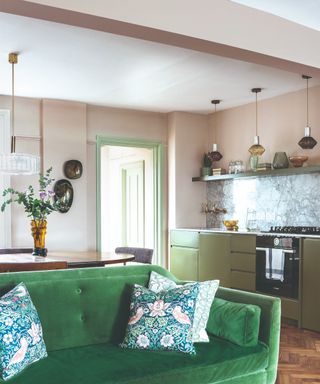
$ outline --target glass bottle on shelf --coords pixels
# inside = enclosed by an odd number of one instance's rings
[[[257,155],[251,155],[249,161],[250,165],[250,169],[255,172],[257,169],[259,161],[259,156]]]

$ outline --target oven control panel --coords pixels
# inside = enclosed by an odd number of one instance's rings
[[[271,235],[267,234],[269,235],[257,235],[256,240],[256,245],[257,247],[268,248],[291,249],[298,248],[299,246],[299,238],[291,236]]]

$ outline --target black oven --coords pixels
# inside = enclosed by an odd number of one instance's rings
[[[256,290],[263,293],[267,293],[283,297],[298,299],[299,289],[299,238],[290,236],[273,235],[258,235],[256,239]]]

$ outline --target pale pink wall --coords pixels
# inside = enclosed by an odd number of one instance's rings
[[[44,170],[53,167],[53,177],[57,180],[66,178],[63,172],[63,166],[65,161],[73,159],[80,160],[83,166],[83,173],[80,179],[73,180],[69,180],[73,186],[74,192],[73,204],[67,213],[54,212],[49,217],[46,244],[49,250],[73,250],[78,251],[87,249],[87,142],[86,119],[86,105],[82,103],[52,100],[43,100],[43,130]]]
[[[69,212],[65,214],[53,213],[49,218],[48,224],[47,247],[52,250],[57,249],[79,249],[83,250],[96,248],[96,151],[95,142],[97,134],[106,136],[148,140],[161,142],[164,146],[164,207],[167,207],[167,115],[159,113],[148,112],[93,106],[65,101],[43,100],[43,119],[44,168],[53,166],[55,179],[64,178],[62,166],[64,162],[72,158],[78,159],[83,163],[84,171],[82,178],[72,181],[75,191],[73,206]],[[40,154],[41,100],[37,99],[16,97],[16,132],[19,136],[17,142],[17,150],[36,154]],[[12,205],[12,245],[16,247],[32,246],[32,240],[29,229],[30,222],[20,205]],[[11,176],[12,187],[22,191],[30,184],[36,186],[38,182],[38,176]],[[0,96],[0,108],[9,110],[11,106],[11,97]],[[166,208],[163,216],[164,238],[167,234],[167,213]]]
[[[275,152],[280,151],[286,152],[288,156],[301,154],[309,156],[308,164],[320,164],[320,110],[318,107],[318,102],[320,98],[320,86],[309,88],[309,118],[312,136],[318,141],[318,145],[311,150],[304,150],[299,147],[297,143],[304,136],[304,128],[306,124],[306,91],[304,90],[283,95],[262,101],[258,101],[258,133],[260,137],[260,143],[265,147],[266,151],[262,157],[260,162],[272,162]],[[242,160],[246,162],[248,167],[249,154],[248,149],[252,144],[255,133],[255,104],[251,103],[246,105],[222,111],[209,115],[209,123],[212,139],[216,134],[216,140],[219,145],[219,150],[223,154],[223,158],[218,164],[227,168],[230,160]]]
[[[170,136],[169,149],[170,157],[169,178],[170,182],[174,189],[170,193],[169,209],[170,215],[169,221],[171,228],[176,227],[200,227],[205,226],[205,215],[201,213],[201,204],[206,201],[206,188],[205,183],[192,183],[192,177],[200,175],[201,162],[204,153],[207,149],[208,135],[208,119],[206,115],[178,112],[174,112],[170,114],[169,123],[169,138]]]
[[[97,135],[107,135],[111,137],[118,137],[146,139],[145,140],[167,142],[167,115],[163,113],[148,112],[142,111],[88,105],[87,108],[87,123],[88,141],[95,141]]]

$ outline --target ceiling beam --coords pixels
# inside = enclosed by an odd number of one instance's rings
[[[248,62],[267,66],[299,74],[305,74],[313,77],[320,78],[320,68],[249,50],[200,38],[189,36],[182,34],[136,24],[72,10],[59,8],[23,0],[1,0],[0,5],[0,12],[8,13],[28,17],[80,27],[141,39],[184,48]]]

